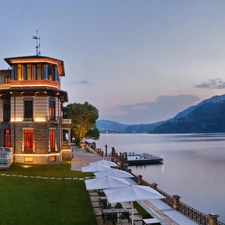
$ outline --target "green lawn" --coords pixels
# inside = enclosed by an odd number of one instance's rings
[[[78,224],[89,225],[87,224],[97,225],[91,204],[89,195],[85,188],[84,180],[55,180],[45,179],[29,178],[31,176],[56,177],[66,178],[69,177],[75,177],[80,178],[89,175],[81,172],[71,171],[71,166],[69,162],[66,161],[56,165],[30,165],[13,164],[8,171],[0,171],[0,225],[8,224],[19,225],[33,224],[48,225]],[[3,176],[1,174],[19,175],[28,176],[28,178],[21,177]]]

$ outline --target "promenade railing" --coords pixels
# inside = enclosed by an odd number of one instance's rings
[[[143,180],[141,175],[137,175],[131,172],[131,170],[123,166],[123,164],[126,164],[126,160],[123,156],[121,152],[119,155],[113,147],[112,151],[110,156],[112,156],[114,161],[116,161],[120,163],[120,169],[126,170],[127,171],[134,176],[133,179],[136,183],[143,185],[148,186],[156,190],[166,198],[162,200],[164,202],[171,207],[193,221],[199,224],[200,225],[208,225],[210,224],[209,219],[209,215],[207,215],[189,206],[178,199],[178,206],[177,203],[177,197],[181,198],[180,197],[176,195],[172,196],[162,190],[158,188],[156,183],[151,184],[144,180]],[[94,149],[99,155],[104,156],[104,152],[100,149],[94,148]],[[217,225],[225,225],[225,223],[222,222],[217,220]]]
[[[176,210],[182,214],[200,225],[208,225],[209,223],[209,216],[195,209],[180,201],[179,202],[179,206]],[[144,180],[143,180],[140,175],[138,176],[131,172],[131,170],[126,170],[129,172],[135,177],[133,178],[136,183],[140,183],[141,182],[142,185],[149,186],[154,189],[156,190],[166,198],[162,200],[164,202],[171,207],[174,208],[174,196],[172,196],[160,189],[159,189],[155,183],[151,184]],[[217,220],[217,225],[225,225],[225,223],[218,221]],[[140,181],[140,177],[141,179],[141,181]]]

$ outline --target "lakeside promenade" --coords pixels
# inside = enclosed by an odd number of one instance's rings
[[[183,215],[160,200],[149,201],[145,200],[146,201],[138,201],[138,202],[147,212],[160,221],[162,225],[193,225],[197,224]],[[111,157],[110,156],[104,157],[95,152],[91,153],[86,152],[84,149],[73,146],[73,158],[71,164],[71,170],[80,171],[81,171],[81,167],[88,165],[90,162],[94,162],[104,158],[105,159],[111,161]],[[102,221],[98,220],[98,225],[102,225]]]

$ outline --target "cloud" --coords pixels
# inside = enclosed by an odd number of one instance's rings
[[[221,89],[225,88],[225,82],[224,82],[219,78],[214,78],[216,79],[212,79],[206,82],[204,82],[200,84],[195,86],[196,88],[211,89]]]
[[[151,123],[166,120],[175,116],[176,114],[192,105],[196,104],[199,99],[198,97],[191,95],[182,95],[174,96],[162,95],[164,96],[160,96],[153,102],[147,102],[125,105],[118,105],[119,109],[126,113],[124,114],[126,115],[115,116],[111,116],[106,119],[108,119],[123,123],[130,124]]]
[[[87,85],[91,83],[89,82],[84,80],[82,81],[71,81],[70,84],[78,84]]]

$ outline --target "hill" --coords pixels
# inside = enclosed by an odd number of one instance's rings
[[[158,123],[147,124],[143,124],[129,125],[124,131],[124,133],[148,133],[150,132],[157,127],[157,126],[161,124],[163,122],[156,122]]]
[[[154,129],[151,133],[212,133],[225,132],[225,100],[221,101],[206,101],[193,109],[190,113],[185,116],[178,118],[174,117],[174,119],[172,119],[163,123]]]
[[[221,104],[225,103],[225,94],[220,96],[214,96],[208,99],[204,100],[198,104],[190,107],[180,112],[175,116],[171,119],[154,123],[146,124],[135,124],[127,125],[119,123],[114,121],[104,120],[97,120],[97,127],[101,133],[109,132],[110,133],[182,133],[205,132],[224,132],[218,120],[219,115],[216,114],[219,112],[221,117],[221,123],[223,123],[223,118],[222,111],[224,110]],[[214,125],[209,123],[208,120],[214,121]],[[202,116],[197,116],[198,113]],[[194,121],[196,122],[191,122],[191,120]],[[225,124],[222,125],[225,127]]]
[[[180,118],[186,116],[190,113],[197,107],[202,105],[206,103],[213,102],[224,101],[225,99],[225,95],[220,95],[222,96],[214,96],[208,99],[204,100],[198,104],[194,106],[192,106],[186,109],[181,112],[180,112],[173,118]]]
[[[106,120],[97,120],[96,123],[96,125],[100,133],[107,133],[105,132],[112,133],[123,133],[124,131],[129,125],[122,124],[117,122]]]

